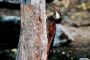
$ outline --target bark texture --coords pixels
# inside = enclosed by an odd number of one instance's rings
[[[47,56],[47,45],[48,41],[47,40],[46,25],[46,21],[45,6],[45,0],[32,0],[28,3],[29,2],[26,2],[22,4],[21,5],[21,30],[19,43],[18,48],[18,53],[16,59],[17,60],[46,60]]]

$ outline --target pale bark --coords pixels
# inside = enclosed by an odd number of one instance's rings
[[[46,21],[45,6],[45,0],[31,0],[30,2],[25,4],[21,4],[21,30],[19,43],[18,48],[18,52],[16,60],[46,60],[47,56],[47,41],[48,43],[47,39],[46,26]]]

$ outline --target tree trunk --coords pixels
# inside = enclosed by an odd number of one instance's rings
[[[22,3],[24,4],[21,4],[21,30],[19,43],[18,47],[18,51],[17,55],[16,60],[46,60],[47,56],[47,41],[48,43],[47,39],[46,26],[46,16],[45,12],[46,14],[45,9],[45,0],[27,0]]]

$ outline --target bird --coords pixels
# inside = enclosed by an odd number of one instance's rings
[[[53,16],[49,16],[47,19],[47,24],[48,36],[48,41],[52,41],[52,40],[54,37],[56,30],[56,24],[60,24],[62,20],[61,15],[61,13],[57,11],[56,10]]]
[[[47,17],[47,21],[46,19],[47,23],[46,26],[47,24],[47,32],[48,42],[47,53],[49,56],[50,50],[52,50],[54,39],[55,41],[56,28],[57,30],[56,24],[57,24],[61,23],[62,19],[61,17],[61,13],[57,11],[56,12],[55,10],[54,15]]]

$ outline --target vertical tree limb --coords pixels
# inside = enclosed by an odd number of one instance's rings
[[[19,47],[18,50],[17,58],[15,59],[20,60],[46,60],[47,56],[47,40],[46,25],[46,21],[45,6],[45,0],[31,0],[28,4],[28,2],[23,3],[25,4],[21,4],[21,30],[20,39],[18,47]]]

